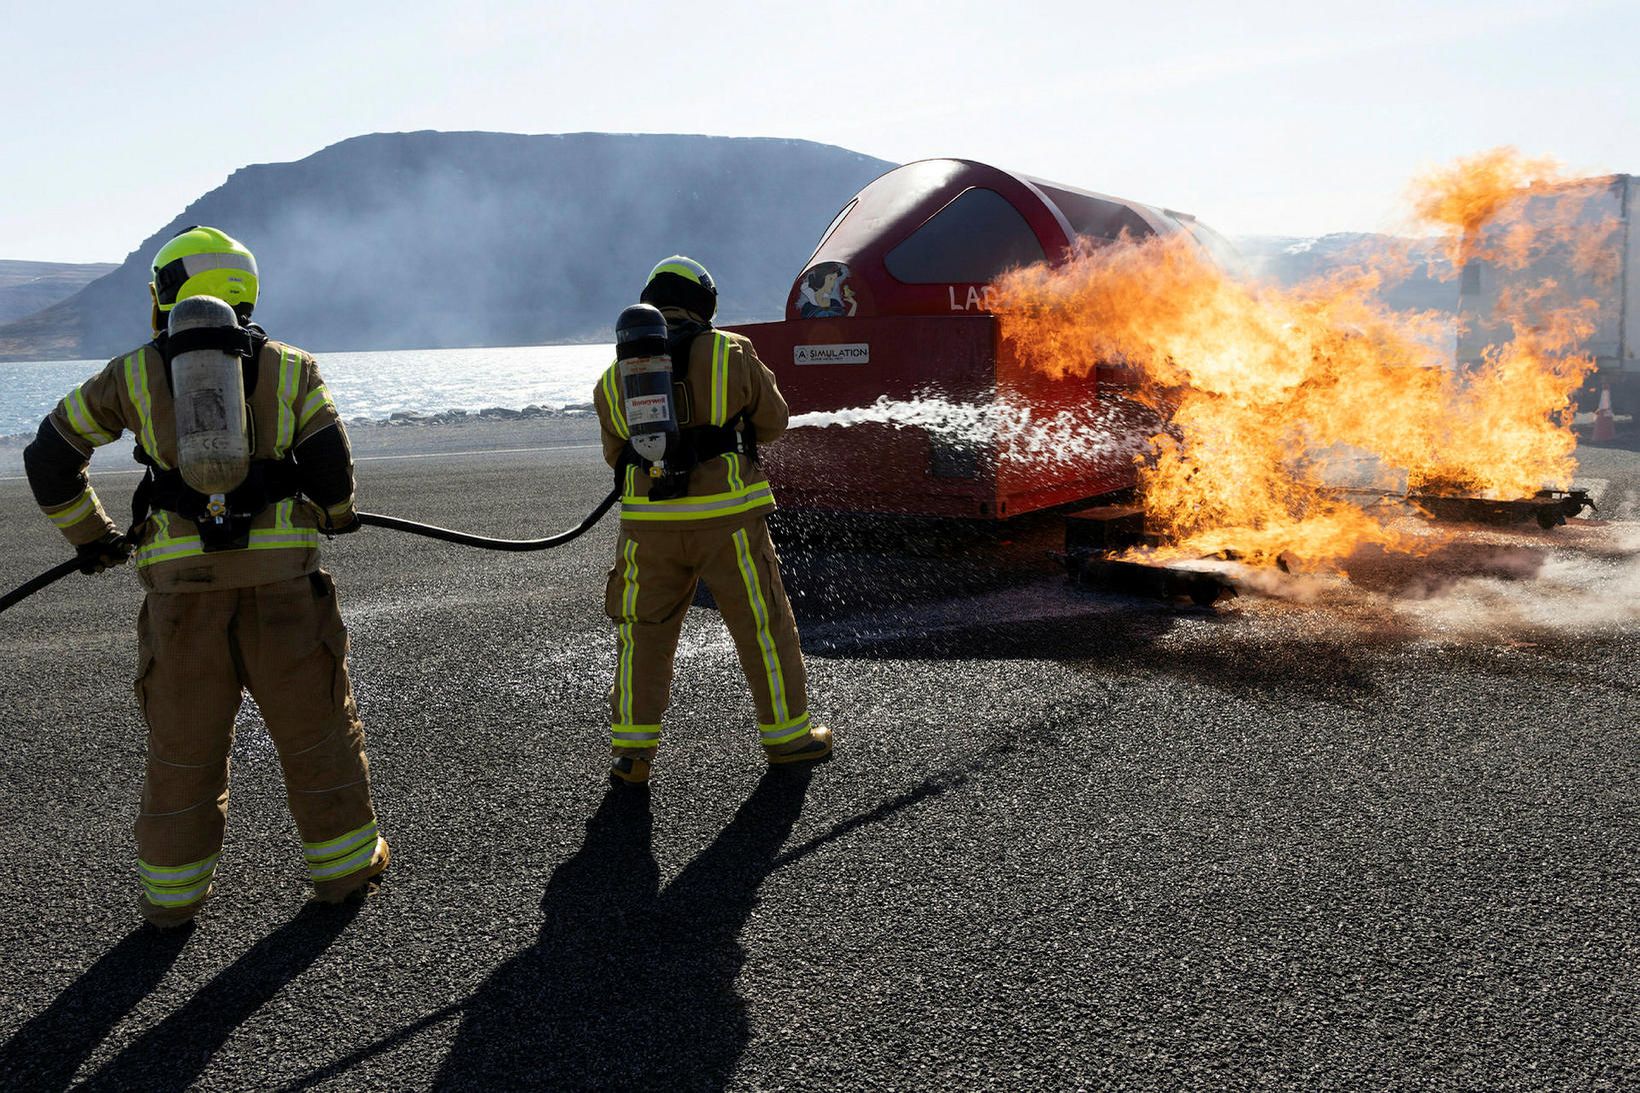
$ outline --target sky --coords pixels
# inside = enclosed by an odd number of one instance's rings
[[[1421,170],[1503,144],[1589,172],[1640,172],[1640,5],[1628,0],[1330,3],[1301,2],[1003,3],[591,4],[395,2],[198,5],[166,20],[164,4],[0,2],[0,259],[114,262],[241,165],[299,159],[350,136],[379,131],[668,132],[807,138],[898,162],[952,155],[1194,214],[1227,234],[1311,235],[1334,231],[1403,229],[1406,185]]]

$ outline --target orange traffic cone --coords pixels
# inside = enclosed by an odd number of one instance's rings
[[[1593,442],[1609,442],[1615,439],[1615,425],[1608,384],[1603,384],[1600,402],[1594,418],[1592,437]]]

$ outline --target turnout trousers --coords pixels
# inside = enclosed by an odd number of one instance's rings
[[[139,619],[139,674],[134,687],[148,728],[146,776],[135,830],[143,891],[140,908],[149,920],[163,925],[190,917],[208,896],[222,846],[229,794],[229,765],[235,720],[246,689],[259,707],[282,764],[289,806],[299,831],[309,875],[320,899],[339,899],[363,885],[386,865],[388,848],[378,831],[371,798],[362,724],[357,716],[346,667],[347,638],[330,575],[318,570],[302,577],[244,588],[147,594]]]
[[[694,597],[697,581],[704,580],[732,637],[752,692],[762,745],[771,748],[805,735],[810,725],[805,672],[795,620],[780,578],[777,556],[763,514],[724,526],[692,528],[623,525],[606,589],[606,612],[618,624],[617,665],[611,696],[611,729],[614,748],[653,749],[660,741],[662,717],[668,705],[675,653],[683,621]]]

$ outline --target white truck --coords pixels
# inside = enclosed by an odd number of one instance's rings
[[[1501,293],[1540,287],[1549,279],[1555,279],[1557,299],[1594,299],[1600,304],[1593,333],[1578,347],[1596,360],[1597,370],[1578,397],[1582,409],[1594,410],[1602,385],[1610,385],[1615,412],[1632,414],[1640,404],[1640,231],[1632,224],[1640,180],[1627,174],[1583,179],[1524,194],[1491,220],[1478,239],[1468,240],[1483,253],[1493,252],[1494,257],[1469,259],[1460,271],[1458,361],[1464,367],[1479,362],[1486,347],[1510,340],[1509,327],[1497,313]],[[1497,257],[1494,248],[1508,248],[1513,231],[1515,240],[1535,238],[1531,260],[1519,269]]]

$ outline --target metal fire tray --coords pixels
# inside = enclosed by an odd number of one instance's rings
[[[1078,584],[1103,590],[1170,601],[1189,601],[1205,608],[1237,594],[1235,586],[1216,573],[1126,560],[1117,560],[1093,554],[1067,556],[1067,565]]]
[[[1062,556],[1071,577],[1077,584],[1123,594],[1152,597],[1168,601],[1189,601],[1204,607],[1237,594],[1234,585],[1217,573],[1113,557],[1148,541],[1142,507],[1113,505],[1085,509],[1066,515],[1066,551]]]
[[[1534,521],[1542,528],[1549,529],[1566,523],[1567,518],[1578,516],[1585,508],[1594,509],[1594,504],[1585,490],[1558,491],[1554,490],[1540,490],[1530,498],[1515,500],[1500,500],[1432,493],[1409,493],[1406,500],[1432,519],[1493,525],[1515,525]]]

